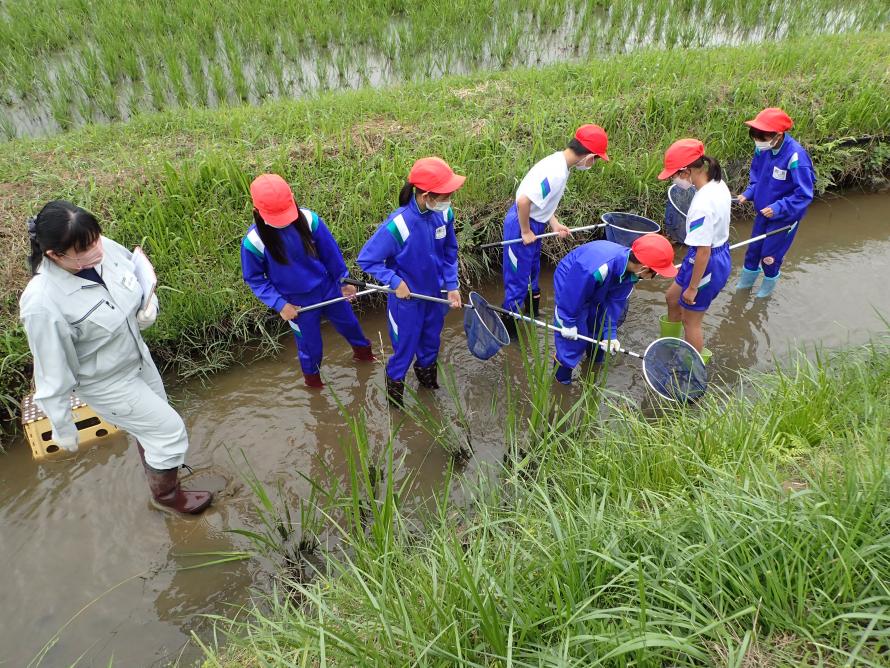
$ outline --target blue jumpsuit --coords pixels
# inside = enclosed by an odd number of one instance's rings
[[[452,208],[443,213],[430,210],[421,213],[413,197],[409,203],[393,212],[377,230],[360,251],[357,262],[361,268],[382,283],[395,290],[404,280],[412,293],[443,298],[442,290],[458,290],[458,249],[454,226],[454,214]],[[416,299],[401,299],[390,293],[386,302],[390,336],[394,351],[387,364],[387,376],[393,381],[402,381],[415,357],[417,367],[428,367],[436,363],[439,352],[441,333],[449,306]]]
[[[599,240],[578,246],[566,255],[559,263],[554,274],[554,288],[555,308],[554,324],[558,327],[577,327],[579,334],[601,340],[616,339],[617,328],[622,320],[637,277],[626,272],[630,248],[609,241]],[[563,368],[571,369],[578,365],[591,346],[585,341],[565,339],[559,332],[555,332],[556,359]],[[598,348],[598,356],[603,352]]]
[[[749,245],[745,255],[744,266],[750,271],[757,271],[762,264],[765,276],[774,277],[778,275],[784,257],[791,245],[797,231],[799,222],[803,219],[813,198],[815,177],[811,159],[803,147],[790,134],[785,133],[783,143],[777,151],[756,151],[750,167],[750,182],[743,194],[745,198],[752,201],[756,212],[752,236],[756,236],[790,224],[796,224],[788,233],[775,235]],[[772,206],[775,215],[768,220],[759,210]],[[774,257],[774,262],[769,265],[762,262],[763,258]]]
[[[298,306],[305,306],[342,296],[340,280],[349,274],[338,245],[327,227],[317,214],[307,209],[301,209],[300,213],[309,225],[318,257],[312,257],[306,253],[299,233],[294,224],[274,230],[283,240],[288,264],[280,264],[271,256],[260,238],[255,225],[251,226],[242,242],[241,257],[243,279],[260,301],[278,313],[288,303]],[[323,344],[320,329],[321,316],[325,315],[337,331],[354,347],[370,346],[370,342],[364,335],[349,302],[341,302],[319,309],[299,314],[289,324],[295,336],[300,364],[304,374],[318,374],[323,356]]]

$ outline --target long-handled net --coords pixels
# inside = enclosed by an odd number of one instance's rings
[[[672,401],[683,403],[698,400],[707,390],[707,373],[702,357],[692,346],[682,339],[666,337],[653,341],[642,355],[622,348],[618,352],[642,360],[645,380],[650,388],[662,397]],[[510,342],[507,330],[498,314],[502,314],[557,332],[562,331],[559,327],[489,304],[478,292],[471,292],[468,304],[464,304],[464,326],[469,352],[479,359],[489,359]],[[362,281],[346,278],[344,282],[369,289],[390,293],[396,292],[387,286],[369,284]],[[450,305],[449,300],[410,292],[410,298]],[[578,334],[578,339],[594,345],[604,346],[606,342]]]
[[[462,304],[464,311],[464,328],[469,352],[479,359],[486,360],[492,357],[503,347],[510,344],[510,337],[505,326],[492,307],[480,294],[474,291],[469,294],[469,303]],[[389,293],[396,292],[387,286],[371,284],[353,279],[347,278],[342,282],[373,290]],[[450,301],[442,298],[413,293],[409,293],[410,298],[437,303],[450,306]]]
[[[695,187],[684,189],[673,183],[668,190],[667,197],[668,201],[665,213],[665,230],[669,237],[676,242],[685,243],[686,231],[686,217],[696,192]]]
[[[617,352],[642,360],[644,377],[648,386],[663,398],[680,403],[693,402],[703,396],[707,389],[707,372],[703,358],[694,347],[684,340],[671,337],[665,337],[654,340],[642,355],[638,353],[621,348]],[[505,309],[489,305],[488,309],[560,333],[562,328]],[[607,342],[578,334],[577,339],[603,348]]]

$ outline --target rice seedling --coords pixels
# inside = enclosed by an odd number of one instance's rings
[[[755,0],[741,4],[731,0],[687,0],[671,3],[660,0],[610,2],[607,8],[579,0],[545,3],[526,0],[503,0],[494,4],[466,0],[441,7],[422,3],[395,10],[386,0],[357,3],[339,0],[321,11],[307,1],[254,3],[243,0],[222,4],[210,0],[147,6],[134,0],[101,0],[86,6],[77,0],[37,0],[27,8],[6,6],[0,29],[0,89],[15,91],[16,97],[44,107],[60,106],[56,89],[40,86],[35,74],[46,70],[57,74],[76,62],[76,87],[91,92],[102,79],[117,87],[125,78],[140,83],[146,72],[167,70],[173,101],[160,105],[162,98],[153,87],[154,109],[207,104],[196,78],[202,58],[227,68],[236,98],[244,102],[263,98],[264,80],[251,81],[243,74],[248,63],[255,72],[274,70],[281,62],[298,71],[306,62],[319,76],[312,84],[280,89],[283,95],[300,96],[317,90],[352,86],[353,78],[364,79],[366,62],[377,58],[389,64],[386,84],[469,72],[479,69],[497,69],[648,48],[690,48],[869,30],[885,30],[890,21],[890,8],[880,0],[857,0],[840,7],[828,0],[815,0],[781,5]],[[180,67],[186,67],[194,85],[186,87]]]

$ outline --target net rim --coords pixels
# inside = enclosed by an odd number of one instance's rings
[[[501,324],[498,333],[492,331],[488,326],[483,318],[479,315],[481,307],[487,309],[493,313],[497,313],[490,309],[488,301],[479,293],[475,291],[471,291],[469,295],[469,301],[475,316],[481,325],[501,347],[509,345],[511,341],[508,333],[500,318],[496,318]],[[478,304],[481,299],[482,304]],[[499,334],[505,335],[503,338]]]
[[[691,208],[691,198],[690,201],[690,207],[687,207],[687,211],[683,211],[675,202],[672,193],[679,191],[686,192],[681,189],[676,184],[672,184],[669,188],[667,194],[668,200],[671,205],[680,215],[684,216],[688,215],[689,208]]]
[[[661,226],[653,220],[640,215],[628,212],[613,211],[601,214],[600,218],[606,225],[615,229],[633,234],[644,235],[644,234],[657,233],[661,230]],[[610,216],[614,214],[618,214],[632,217],[654,226],[654,229],[648,231],[634,230],[622,227],[621,226],[606,219],[606,216]]]
[[[675,340],[680,342],[695,354],[697,360],[701,365],[702,369],[705,369],[705,363],[699,352],[690,344],[684,339],[677,337],[659,337],[651,342],[646,348],[642,356],[642,369],[645,380],[650,389],[660,396],[673,402],[678,403],[685,403],[676,398],[658,390],[652,380],[649,373],[646,360],[649,352],[652,347],[662,341],[669,340]]]

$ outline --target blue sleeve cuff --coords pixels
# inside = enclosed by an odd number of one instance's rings
[[[752,200],[754,193],[754,188],[750,186],[741,194],[748,200]]]
[[[280,313],[280,311],[284,308],[287,303],[283,298],[278,298],[275,302],[274,306],[272,307],[276,313]]]
[[[393,275],[389,282],[389,287],[396,290],[403,281],[398,275],[394,274]]]
[[[446,290],[451,291],[460,289],[459,288],[459,283],[455,282],[451,283],[447,282],[446,285]]]

